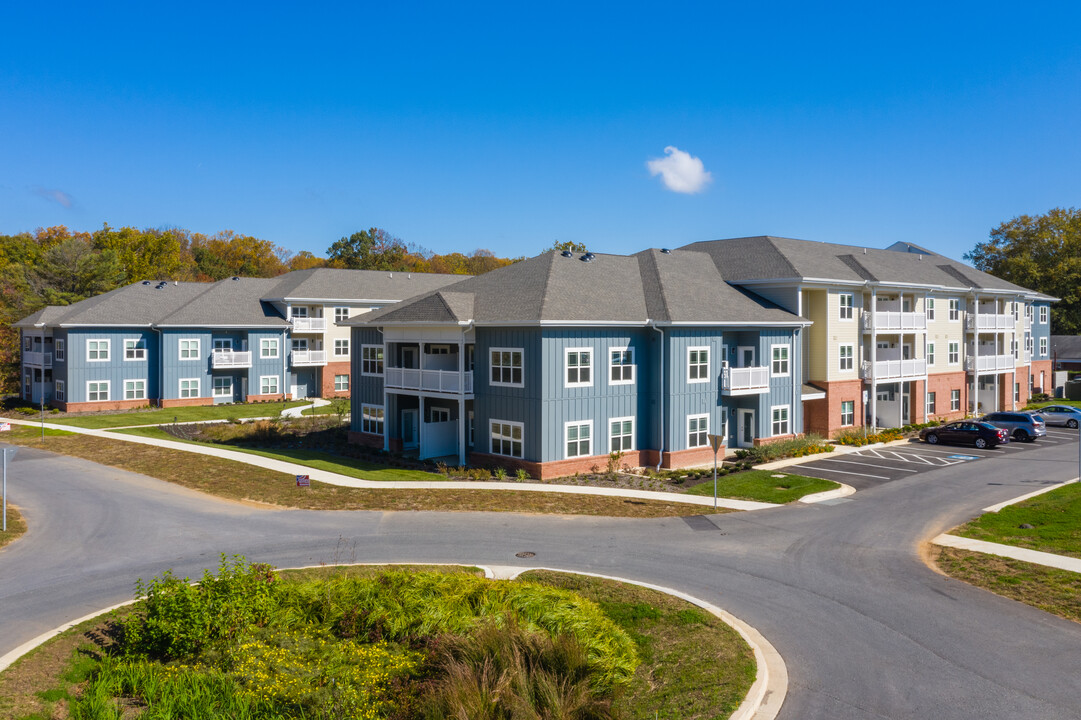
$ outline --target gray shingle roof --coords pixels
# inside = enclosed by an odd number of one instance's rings
[[[201,326],[205,327],[222,326],[251,327],[286,327],[290,325],[270,303],[260,300],[279,283],[278,278],[239,278],[222,280],[205,287],[203,292],[171,313],[155,322],[161,326]]]
[[[966,290],[970,288],[1036,294],[1032,291],[938,254],[923,255],[911,242],[884,249],[766,236],[751,237],[699,242],[688,245],[682,249],[710,253],[726,280],[736,283],[764,280],[812,279],[856,283],[870,281],[901,283]]]
[[[1064,360],[1074,358],[1081,358],[1081,335],[1050,335],[1050,348],[1053,355],[1057,355],[1059,360]]]
[[[416,296],[460,281],[471,276],[463,275],[424,273],[410,273],[322,268],[313,268],[308,270],[294,271],[277,278],[277,286],[264,298],[272,300],[346,300],[397,301]]]
[[[193,300],[207,289],[208,285],[204,283],[167,283],[159,289],[159,283],[144,284],[140,282],[118,288],[104,294],[92,297],[65,307],[46,307],[48,325],[102,325],[125,326],[149,326]],[[35,316],[29,316],[15,325],[21,326]]]
[[[650,320],[665,323],[802,323],[802,319],[756,296],[725,283],[708,255],[696,252],[647,250],[632,256],[595,254],[592,262],[584,262],[577,256],[566,258],[554,250],[388,308],[351,319],[343,325],[387,325],[399,323],[462,323],[473,320],[477,325],[559,323],[619,323],[644,324]]]

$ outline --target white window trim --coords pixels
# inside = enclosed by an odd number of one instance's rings
[[[856,413],[855,412],[855,400],[849,400],[847,401],[841,401],[841,427],[849,427],[854,426],[855,422]],[[852,421],[848,423],[844,423],[844,406],[847,402],[852,404]],[[772,423],[772,416],[771,421]]]
[[[123,386],[124,400],[147,400],[147,382],[145,378],[131,378],[123,380]],[[127,398],[128,390],[128,383],[142,383],[142,397]]]
[[[1039,306],[1039,324],[1047,324],[1049,315],[1049,308],[1046,306]]]
[[[932,415],[938,414],[937,409],[937,391],[932,392],[925,392],[925,416],[928,417]],[[934,404],[932,407],[932,396],[934,399]]]
[[[609,418],[607,422],[608,434],[608,452],[618,452],[612,448],[612,441],[611,424],[617,422],[622,423],[627,421],[631,421],[631,446],[628,450],[622,448],[618,451],[622,452],[633,451],[637,449],[636,440],[636,423],[634,415],[625,417],[617,417]]]
[[[686,380],[687,384],[709,383],[712,376],[711,363],[712,365],[712,355],[710,346],[690,346],[686,348],[686,359],[685,366]],[[706,354],[706,368],[705,377],[701,377],[694,379],[690,378],[691,358],[691,353],[695,351],[704,351]]]
[[[380,345],[362,345],[361,362],[361,373],[363,376],[376,377],[383,377],[385,371],[385,353],[384,346]],[[375,373],[364,370],[366,362],[377,363],[383,364],[384,372]],[[380,360],[369,360],[364,355],[370,350],[382,351],[384,357]]]
[[[259,359],[267,360],[270,359],[280,359],[280,342],[278,338],[260,338],[259,343]],[[263,355],[263,343],[269,343],[268,348],[273,350],[273,354]]]
[[[1048,351],[1048,338],[1044,337],[1039,337],[1039,355],[1043,356],[1047,355]]]
[[[563,379],[565,388],[570,388],[593,387],[595,374],[594,352],[592,347],[569,347],[564,349]],[[584,382],[568,382],[569,362],[569,355],[572,353],[584,354],[589,356],[589,380]],[[581,365],[579,365],[579,378],[581,374]]]
[[[949,298],[947,301],[947,318],[949,322],[960,322],[962,313],[961,308],[961,303],[960,299],[954,298]],[[951,317],[954,313],[955,305],[956,303],[956,313],[957,317]]]
[[[701,414],[690,414],[686,416],[684,440],[685,440],[687,449],[695,449],[701,447],[709,447],[708,436],[711,429],[711,420],[709,412]],[[690,445],[690,425],[692,420],[699,420],[705,418],[706,424],[707,441],[705,445]]]
[[[333,355],[335,357],[350,357],[350,340],[338,338],[334,340]],[[344,349],[344,352],[339,352],[340,349]]]
[[[487,434],[489,442],[488,447],[490,454],[502,457],[508,457],[524,459],[525,438],[524,423],[499,419],[491,417],[488,421],[488,430]],[[499,453],[494,450],[494,444],[491,427],[492,424],[507,425],[511,427],[518,427],[521,432],[521,439],[522,453],[519,457],[512,454],[507,454]],[[566,442],[564,437],[564,455]],[[491,348],[492,352],[497,348]]]
[[[86,386],[86,394],[87,402],[106,402],[111,400],[111,381],[105,380],[96,380],[94,381],[87,381]],[[90,387],[91,384],[104,385],[106,398],[103,400],[90,400],[90,396],[91,392]]]
[[[282,393],[281,386],[281,375],[267,375],[259,377],[259,395],[269,395],[280,394]],[[275,379],[276,390],[269,390],[266,392],[263,391],[264,384],[264,380],[268,380],[271,379]]]
[[[855,318],[855,294],[848,292],[838,293],[838,320],[844,322],[852,322]],[[844,305],[841,299],[845,297],[850,298],[851,304],[847,306]],[[842,312],[847,308],[849,311],[849,316],[845,317]]]
[[[65,401],[65,380],[56,380],[54,386],[54,399],[61,401]]]
[[[793,359],[792,358],[791,343],[780,343],[770,345],[770,354],[769,358],[770,366],[770,377],[791,377]],[[787,371],[782,373],[776,373],[773,368],[774,364],[774,349],[779,347],[787,349],[785,361],[787,365]]]
[[[212,397],[233,397],[233,378],[230,376],[215,376],[212,382]],[[219,392],[219,386],[218,384],[220,380],[227,380],[229,384],[225,387],[229,392]]]
[[[335,392],[346,392],[350,390],[350,374],[335,374],[334,378]],[[339,386],[343,383],[338,382],[340,378],[344,378],[344,388]]]
[[[88,339],[86,347],[86,358],[87,362],[108,362],[112,359],[111,346],[111,339]],[[104,343],[106,356],[105,358],[90,358],[91,347],[91,343]]]
[[[384,407],[383,405],[365,404],[361,404],[361,432],[374,435],[381,435],[385,434],[386,422]],[[378,422],[383,424],[384,431],[380,433],[365,429],[365,422],[373,423]],[[366,411],[375,410],[383,413],[382,419],[376,420],[372,419],[370,414],[366,415]]]
[[[123,338],[123,360],[126,362],[146,362],[147,349],[144,338]],[[141,357],[135,357],[131,358],[127,357],[128,350],[127,343],[130,342],[135,342],[136,346],[134,351],[143,353]],[[140,348],[137,344],[143,341],[144,345]]]
[[[54,360],[61,361],[65,361],[65,352],[66,344],[64,339],[56,339],[54,343]]]
[[[636,361],[634,348],[629,346],[623,346],[621,347],[609,347],[607,351],[608,353],[608,363],[607,376],[609,385],[627,385],[634,384],[636,380]],[[612,381],[612,370],[617,367],[620,368],[622,373],[622,368],[631,367],[631,378]],[[612,354],[617,352],[621,354],[629,351],[631,361],[629,365],[617,365],[612,362]]]
[[[197,361],[201,359],[201,340],[197,338],[182,338],[178,340],[178,359],[182,362]],[[190,356],[191,350],[189,348],[189,357],[184,357],[181,350],[181,344],[186,342],[187,343],[194,343],[194,356]]]
[[[855,346],[851,343],[842,343],[838,345],[838,373],[850,373],[855,371]],[[850,354],[847,358],[841,353],[841,349],[846,347],[850,349]],[[850,360],[851,366],[847,368],[842,367],[842,363],[845,359]]]
[[[214,338],[212,341],[212,352],[233,352],[233,338]],[[220,343],[222,347],[218,347]]]
[[[595,435],[593,431],[593,420],[568,421],[564,423],[563,449],[564,459],[575,459],[585,457],[593,457],[595,454]],[[584,455],[571,455],[567,454],[568,433],[570,426],[580,427],[581,426],[588,426],[589,430],[589,453]]]
[[[489,386],[508,387],[515,387],[520,388],[524,387],[525,373],[525,357],[524,348],[498,347],[489,347],[488,352],[489,361],[488,374]],[[493,381],[491,378],[491,355],[496,352],[501,353],[507,352],[512,354],[516,352],[519,353],[522,360],[520,371],[521,371],[522,381],[517,383],[511,382]],[[496,422],[507,423],[510,421],[504,421],[492,419],[489,422],[489,436],[490,434],[490,422]],[[511,373],[513,376],[513,369]]]
[[[960,342],[947,342],[947,362],[948,366],[956,366],[960,364],[961,353],[960,350]],[[957,345],[957,361],[953,362],[950,361],[950,357],[952,353],[951,346]]]
[[[961,392],[957,389],[951,389],[950,394],[950,404],[951,412],[956,412],[961,410]],[[956,407],[954,407],[956,401]]]
[[[178,378],[178,398],[185,398],[182,387],[184,382],[194,382],[196,394],[185,396],[188,398],[196,397],[195,398],[201,397],[201,378]]]
[[[925,303],[925,317],[927,321],[934,322],[936,318],[935,298],[926,298]]]
[[[791,407],[789,404],[770,406],[770,437],[774,437],[792,434],[792,426]],[[786,411],[785,423],[787,427],[785,432],[779,433],[774,433],[773,430],[774,421],[773,416],[774,411],[781,409]]]
[[[335,322],[341,322],[345,320],[349,319],[349,307],[336,306],[334,309],[334,314]],[[340,319],[339,320],[339,316],[343,310],[345,317]]]
[[[440,422],[450,422],[451,416],[450,408],[443,406],[431,406],[429,409],[429,413],[431,418],[430,423]],[[445,420],[436,420],[435,417],[437,413],[441,416],[445,416]]]

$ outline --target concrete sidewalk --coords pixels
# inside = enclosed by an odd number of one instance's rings
[[[976,540],[948,534],[941,534],[932,540],[932,544],[967,550],[1009,558],[1049,567],[1081,573],[1081,559],[991,542]]]
[[[505,482],[417,481],[370,481],[318,469],[309,466],[211,446],[150,438],[109,431],[45,423],[45,428],[170,449],[221,458],[291,475],[308,475],[311,480],[343,487],[389,489],[467,490],[489,490],[542,492],[617,497],[659,501],[706,507],[712,507],[715,500],[711,497],[652,491],[552,484]],[[718,498],[717,507],[734,510],[748,511],[782,507],[776,504],[732,499]],[[8,419],[13,424],[40,427],[41,422]]]

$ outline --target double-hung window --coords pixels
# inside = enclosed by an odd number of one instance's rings
[[[852,426],[854,423],[854,401],[842,401],[841,406],[841,426]]]
[[[274,395],[279,394],[279,376],[275,375],[268,376],[260,376],[260,394],[265,395]]]
[[[687,448],[705,447],[709,446],[709,414],[697,414],[687,416]]]
[[[523,387],[523,350],[519,348],[491,348],[490,353],[490,385]]]
[[[91,381],[87,383],[87,400],[91,402],[99,401],[108,401],[110,393],[109,381]]]
[[[851,344],[843,344],[839,346],[839,371],[851,371],[854,366],[854,346]]]
[[[566,371],[565,380],[566,387],[581,387],[592,386],[592,350],[588,348],[567,348],[565,352],[565,367]]]
[[[279,357],[279,341],[275,338],[262,338],[260,341],[260,358],[265,359],[274,359]]]
[[[948,318],[951,322],[960,320],[960,299],[954,298],[948,299]]]
[[[349,357],[349,339],[334,339],[334,356],[339,357]]]
[[[784,377],[790,375],[790,366],[789,359],[790,347],[788,344],[771,346],[771,375],[774,377]]]
[[[344,321],[349,318],[349,307],[334,307],[334,318],[336,323]]]
[[[959,364],[960,359],[959,346],[959,342],[949,342],[948,347],[948,365],[955,365]]]
[[[348,391],[350,387],[350,376],[347,374],[336,374],[334,378],[336,392],[341,392]]]
[[[56,380],[54,387],[54,399],[60,401],[65,401],[65,381],[61,380]]]
[[[853,318],[854,296],[852,293],[841,293],[839,296],[839,319],[844,320],[850,320]]]
[[[99,362],[108,361],[110,357],[110,340],[87,340],[87,360],[93,362]]]
[[[363,375],[381,376],[384,372],[384,350],[383,346],[373,345],[362,345],[361,370]]]
[[[935,321],[935,302],[934,298],[927,298],[925,302],[926,312],[926,321]]]
[[[524,424],[517,422],[494,420],[490,421],[490,432],[491,454],[519,458],[523,458],[523,444]]]
[[[708,382],[710,378],[709,366],[710,358],[710,352],[708,347],[692,347],[688,349],[687,383],[697,383]]]
[[[179,360],[198,360],[200,356],[200,339],[179,339]]]
[[[616,453],[621,452],[630,451],[634,449],[634,417],[624,417],[622,418],[614,418],[609,421],[610,452]]]
[[[1014,402],[1020,402],[1020,383],[1015,382],[1014,387],[1013,396]]]
[[[1039,306],[1039,324],[1047,324],[1048,320],[1048,306]]]
[[[961,408],[961,390],[956,389],[952,390],[951,389],[950,404],[951,411],[959,411]]]
[[[926,407],[925,412],[928,418],[936,413],[936,392],[926,392]]]
[[[197,378],[191,378],[187,379],[179,379],[179,398],[195,398],[199,397],[200,385],[200,380]]]
[[[124,339],[124,361],[146,360],[146,342],[144,338]]]
[[[1039,352],[1040,356],[1046,356],[1048,352],[1048,337],[1040,337],[1039,340]]]
[[[927,365],[932,367],[935,363],[935,344],[932,342],[928,342],[926,351],[927,359]]]
[[[775,406],[771,408],[772,424],[772,435],[776,436],[789,434],[789,406]]]
[[[25,352],[31,352],[33,348],[33,337],[27,334],[24,338],[23,348]]]
[[[217,338],[213,340],[213,353],[220,353],[231,352],[233,348],[232,339],[230,338]]]
[[[578,421],[565,423],[566,458],[585,457],[592,455],[592,421]]]
[[[232,376],[215,376],[213,380],[213,397],[224,397],[231,398],[233,394],[232,387]]]
[[[136,380],[124,380],[124,400],[146,400],[146,379],[138,379]]]
[[[54,347],[54,356],[55,360],[60,361],[65,361],[65,340],[61,339],[56,339]]]
[[[384,406],[368,405],[362,405],[361,420],[361,432],[379,435],[383,435],[384,431]]]
[[[634,383],[635,375],[634,352],[633,348],[615,348],[610,350],[610,384],[614,385]]]

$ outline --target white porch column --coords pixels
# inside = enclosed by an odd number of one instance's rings
[[[870,397],[871,425],[873,431],[877,429],[877,380],[876,373],[877,351],[876,315],[877,309],[877,290],[872,287],[871,306],[871,345],[870,349],[871,359],[870,365],[871,383]]]
[[[466,463],[466,424],[467,422],[465,404],[465,385],[464,381],[465,375],[465,363],[466,359],[464,350],[465,346],[465,331],[463,330],[462,335],[459,341],[459,385],[458,414],[459,418],[458,425],[458,435],[459,465],[463,467]]]

